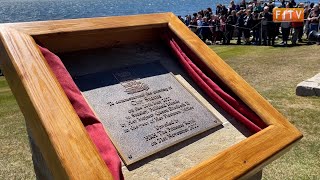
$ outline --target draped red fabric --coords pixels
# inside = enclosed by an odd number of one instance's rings
[[[51,52],[47,49],[39,46],[39,48],[44,57],[47,61],[49,65],[62,87],[72,105],[86,129],[91,139],[96,146],[101,156],[108,167],[114,179],[124,179],[122,174],[121,167],[121,162],[119,157],[111,141],[106,133],[104,128],[101,122],[97,119],[76,85],[62,62],[58,56]]]
[[[235,95],[228,87],[224,85],[222,81],[200,60],[199,60],[195,54],[182,45],[179,45],[179,39],[176,39],[169,34],[163,37],[166,42],[185,70],[204,92],[208,94],[218,105],[237,120],[245,125],[248,129],[254,133],[259,131],[267,126],[256,114],[239,99]],[[124,179],[121,169],[121,161],[113,145],[105,131],[103,126],[99,120],[97,119],[68,72],[59,57],[54,54],[47,49],[39,46],[40,50],[60,83],[73,107],[84,125],[91,139],[98,149],[101,156],[110,170],[115,180],[116,179]]]
[[[224,83],[223,82],[197,55],[176,36],[172,34],[167,34],[172,38],[174,39],[175,43],[177,43],[182,51],[182,52],[187,53],[188,58],[191,59],[194,64],[211,80],[218,86],[218,89],[221,89],[223,93],[228,94],[232,99],[225,98],[227,99],[224,99],[230,103],[230,101],[235,101],[236,103],[240,103],[243,108],[244,110],[245,108],[245,112],[244,114],[250,118],[248,119],[253,119],[253,121],[258,121],[257,125],[261,128],[264,128],[268,126],[262,121],[260,117],[255,114],[247,105],[243,103],[241,99],[235,94],[233,92],[228,86]]]
[[[265,128],[266,126],[266,124],[252,111],[241,101],[234,98],[229,94],[223,90],[214,82],[209,78],[192,62],[180,48],[176,42],[174,40],[173,42],[179,51],[183,56],[188,63],[194,70],[205,82],[210,88],[214,91],[223,99],[228,103],[234,108],[242,114],[249,119],[259,127],[261,128]]]
[[[233,93],[227,93],[214,82],[195,65],[180,47],[172,35],[170,38],[169,35],[163,36],[165,40],[171,49],[172,51],[184,68],[195,82],[222,108],[240,122],[244,124],[249,130],[255,133],[266,127],[266,124],[250,109],[241,101],[239,99],[232,97]],[[216,81],[217,78],[212,72],[211,74]]]

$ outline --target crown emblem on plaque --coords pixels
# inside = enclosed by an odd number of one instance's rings
[[[120,71],[122,72],[117,72],[113,74],[114,76],[120,83],[125,89],[125,92],[128,94],[132,94],[146,90],[150,89],[148,88],[150,87],[146,84],[140,81],[139,80],[132,72],[128,71]]]
[[[146,92],[149,88],[150,87],[146,84],[142,82],[135,80],[129,80],[131,81],[122,82],[121,85],[125,88],[125,92],[129,93],[127,94],[132,94],[146,90]]]

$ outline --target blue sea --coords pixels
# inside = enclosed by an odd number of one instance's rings
[[[215,6],[219,3],[226,5],[231,1],[229,0],[0,0],[0,23],[33,21],[44,20],[61,19],[80,18],[91,17],[112,16],[127,15],[140,14],[164,12],[172,12],[178,15],[184,16],[188,14],[191,14],[205,8],[210,7],[215,11]],[[240,2],[240,0],[235,0],[236,4]],[[314,2],[318,0],[310,0]]]
[[[164,12],[172,12],[178,15],[183,15],[191,14],[205,8],[209,7],[213,8],[216,4],[214,0],[0,0],[0,23],[9,22],[34,21],[40,20],[59,19],[80,18],[89,17],[112,16],[127,15],[151,13]],[[224,0],[220,3],[228,3]]]

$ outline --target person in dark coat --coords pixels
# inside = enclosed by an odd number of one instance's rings
[[[206,42],[207,38],[209,40],[211,40],[212,35],[211,32],[208,21],[208,18],[206,17],[205,16],[202,20],[202,22],[199,33],[200,34],[200,38],[201,38],[203,42]]]
[[[229,5],[228,8],[228,10],[229,16],[233,10],[236,10],[236,6],[233,0],[232,0]]]
[[[222,15],[226,16],[228,14],[228,10],[225,5],[222,5],[222,9],[221,14]]]
[[[220,22],[218,16],[214,15],[213,16],[212,14],[210,23],[210,27],[212,34],[212,43],[215,44],[216,44],[216,41],[219,40],[219,32]]]
[[[289,4],[289,8],[293,8],[296,7],[296,4],[295,0],[290,0]]]
[[[250,33],[253,23],[253,17],[251,13],[251,11],[252,10],[248,9],[247,8],[246,13],[244,17],[244,30],[243,30],[246,43],[244,44],[249,45],[250,43]]]
[[[226,34],[227,40],[226,44],[230,44],[230,42],[232,39],[234,32],[234,28],[235,28],[234,26],[236,25],[237,21],[236,11],[234,10],[232,10],[230,15],[228,16],[226,21],[227,25],[226,28]]]
[[[219,3],[216,7],[216,15],[220,15],[222,12],[222,5],[220,4]]]
[[[244,0],[242,0],[239,5],[240,7],[240,9],[246,9],[247,8],[246,5],[246,1]]]
[[[237,25],[238,35],[237,44],[241,44],[241,40],[243,32],[244,24],[244,17],[242,11],[238,11],[240,12],[237,12],[237,20],[236,27]]]
[[[224,44],[226,44],[227,37],[226,30],[226,18],[224,15],[219,18],[220,22],[220,26],[219,28],[222,39],[221,43]]]
[[[262,11],[259,15],[259,20],[261,20],[262,28],[262,34],[263,44],[266,45],[270,45],[270,41],[273,39],[273,45],[274,43],[274,38],[271,38],[274,36],[273,30],[274,32],[274,24],[272,22],[272,15],[269,11],[269,7],[267,6],[265,6],[263,12]]]
[[[254,11],[252,18],[253,18],[253,37],[252,42],[256,45],[261,45],[261,20],[259,18],[259,13],[258,11]]]

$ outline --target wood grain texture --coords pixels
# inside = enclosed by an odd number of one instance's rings
[[[154,14],[137,15],[125,16],[103,17],[89,18],[71,19],[63,20],[39,21],[33,22],[13,23],[9,23],[1,24],[1,26],[10,27],[34,37],[35,36],[53,34],[57,33],[60,34],[67,32],[74,32],[95,30],[112,29],[126,29],[143,27],[147,27],[151,28],[155,25],[163,26],[164,25],[166,26],[173,14],[171,13],[156,13]]]
[[[129,16],[108,17],[62,20],[20,23],[11,23],[0,25],[0,26],[11,27],[25,33],[30,35],[39,43],[52,51],[52,52],[57,53],[75,51],[105,47],[106,48],[118,45],[138,42],[141,41],[159,39],[159,30],[167,27],[168,21],[171,16],[168,14],[161,13],[157,14],[144,15],[143,17],[135,15]]]
[[[231,147],[230,148],[206,161],[175,178],[176,179],[236,179],[247,174],[253,170],[257,171],[266,165],[267,160],[286,150],[289,145],[294,143],[298,140],[302,138],[302,134],[281,114],[267,101],[216,54],[193,33],[176,17],[172,17],[169,23],[169,29],[173,32],[213,71],[225,84],[256,113],[269,125],[267,128],[243,141]]]
[[[219,77],[224,81],[226,85],[270,126],[196,166],[173,179],[230,179],[245,178],[258,171],[288,149],[302,137],[301,133],[279,112],[206,45],[192,32],[172,13],[160,14],[144,15],[125,17],[94,18],[88,19],[64,20],[43,22],[17,23],[0,25],[1,29],[1,45],[0,49],[4,72],[11,88],[28,123],[35,135],[36,142],[41,145],[40,149],[44,154],[47,162],[55,177],[68,178],[86,178],[101,179],[110,178],[110,174],[93,145],[60,86],[37,49],[33,39],[43,44],[55,52],[61,52],[76,51],[89,48],[110,47],[119,43],[132,43],[142,40],[157,40],[165,29],[172,31]]]
[[[28,125],[33,133],[35,140],[41,151],[50,170],[56,179],[112,179],[111,175],[103,160],[100,157],[93,143],[89,138],[87,133],[60,85],[51,71],[34,41],[29,35],[7,28],[1,28],[1,47],[0,47],[2,66],[9,84],[16,98]]]
[[[145,27],[138,27],[140,28],[117,29],[107,29],[103,30],[89,31],[74,32],[59,34],[61,33],[47,35],[43,35],[34,37],[38,43],[46,47],[51,51],[55,53],[61,53],[99,48],[110,48],[116,46],[127,44],[135,43],[143,41],[147,41],[158,40],[160,39],[158,35],[163,28],[159,27],[155,27],[154,29],[145,29]]]

